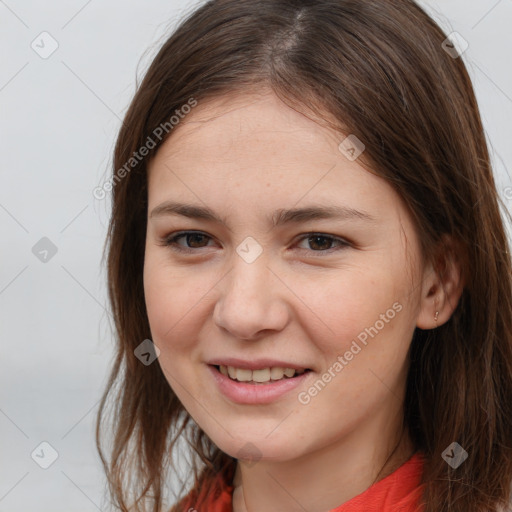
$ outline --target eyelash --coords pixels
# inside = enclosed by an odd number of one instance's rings
[[[185,248],[178,245],[177,242],[179,239],[184,238],[188,235],[201,235],[213,240],[213,238],[200,231],[184,231],[182,232],[174,233],[162,238],[159,245],[171,248],[171,250],[183,253],[189,253],[187,254],[197,253],[198,249],[202,249],[205,247],[197,248]],[[328,253],[329,255],[333,251],[344,249],[349,247],[352,245],[346,240],[335,236],[322,233],[313,232],[311,233],[307,233],[300,237],[297,243],[299,243],[313,237],[323,238],[340,244],[339,248],[332,248],[325,250],[309,251],[316,253]],[[301,249],[306,251],[309,249]]]

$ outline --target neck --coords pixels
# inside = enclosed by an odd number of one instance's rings
[[[288,512],[302,512],[306,509],[311,512],[321,512],[335,508],[359,494],[375,483],[392,473],[412,456],[414,449],[407,432],[400,433],[399,439],[395,438],[387,446],[379,446],[377,442],[368,442],[368,432],[359,430],[336,445],[330,445],[294,460],[279,462],[263,460],[252,466],[239,461],[234,475],[233,512],[253,512],[261,510],[284,510]]]

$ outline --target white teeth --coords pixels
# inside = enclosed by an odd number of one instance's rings
[[[270,378],[273,380],[278,380],[283,378],[284,374],[284,369],[281,367],[274,367],[270,369]]]
[[[284,375],[286,375],[288,377],[293,377],[295,374],[295,370],[290,368],[285,368],[284,371]]]
[[[237,368],[236,371],[236,380],[243,382],[247,382],[251,380],[252,380],[252,371],[248,369],[243,369]]]
[[[264,383],[283,379],[284,377],[291,378],[296,375],[300,375],[304,373],[306,369],[297,370],[290,368],[274,367],[255,370],[244,369],[221,365],[220,364],[219,369],[222,374],[240,382],[249,382]]]
[[[267,382],[271,379],[270,368],[264,368],[266,369],[254,370],[252,372],[252,380],[256,382]]]

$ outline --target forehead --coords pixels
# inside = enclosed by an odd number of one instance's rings
[[[335,151],[342,135],[334,130],[323,126],[286,105],[273,93],[268,91],[260,93],[241,93],[209,99],[198,104],[192,111],[183,118],[159,150],[165,154],[182,158],[205,156],[214,153],[219,158],[223,152],[226,158],[233,158],[251,153],[258,153],[260,157],[270,155],[273,150],[283,151],[282,143],[286,141],[286,148],[301,148],[303,152],[313,149],[317,154],[323,151],[331,152]]]
[[[366,211],[377,216],[382,215],[381,209],[396,210],[400,198],[385,180],[363,168],[357,161],[348,159],[339,149],[339,145],[346,135],[313,120],[289,107],[273,94],[244,94],[211,99],[194,107],[174,129],[170,136],[162,145],[149,165],[149,201],[152,206],[161,201],[186,199],[210,205],[218,211],[228,208],[256,209],[264,205],[275,209],[310,203],[329,203]]]

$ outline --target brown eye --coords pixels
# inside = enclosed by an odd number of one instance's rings
[[[162,241],[162,245],[170,247],[174,250],[186,252],[194,252],[194,249],[200,249],[208,246],[207,244],[211,237],[201,232],[182,232],[180,233],[171,235],[167,237]],[[181,238],[185,240],[185,245],[178,242]]]
[[[302,247],[301,249],[309,250],[315,252],[324,252],[329,251],[332,249],[337,249],[333,245],[337,244],[338,248],[342,248],[350,246],[348,242],[338,237],[333,236],[320,233],[311,233],[301,238],[300,242],[306,241],[308,245],[306,248]]]
[[[199,247],[203,247],[202,243],[204,243],[208,237],[202,234],[194,233],[190,234],[183,235],[188,245],[195,248]]]

